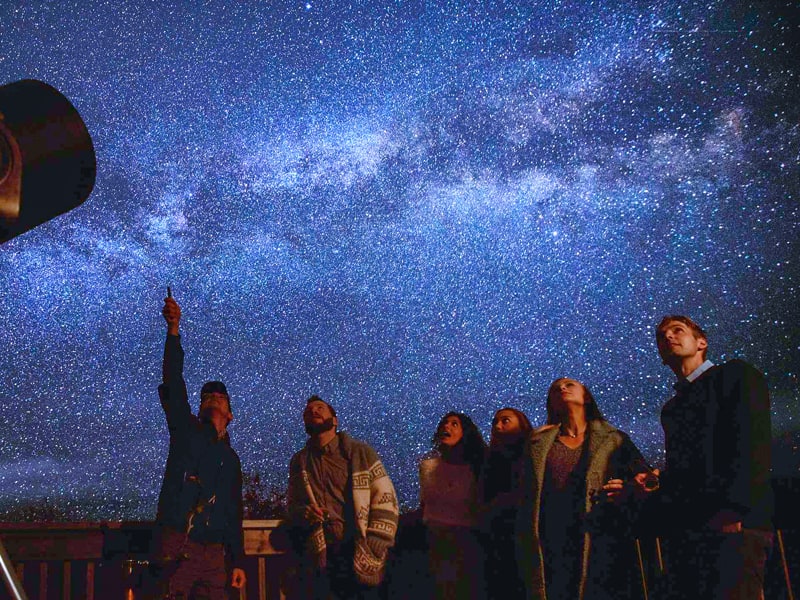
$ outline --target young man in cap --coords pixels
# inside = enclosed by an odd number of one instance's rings
[[[763,375],[748,363],[737,359],[716,366],[706,358],[708,342],[705,330],[683,314],[663,317],[656,329],[656,342],[661,359],[676,375],[675,394],[662,408],[661,419],[665,434],[666,464],[661,479],[659,505],[667,524],[668,598],[761,599],[765,562],[772,540],[772,495],[770,481],[770,455],[771,433],[769,394]]]
[[[398,507],[394,488],[378,456],[371,447],[337,430],[338,418],[332,406],[317,396],[308,399],[303,415],[305,429],[309,436],[306,446],[292,457],[290,464],[288,502],[291,522],[295,524],[296,544],[301,555],[299,596],[348,600],[376,598],[378,586],[383,579],[388,550],[393,545],[398,523]]]
[[[157,523],[161,532],[157,560],[169,582],[169,598],[207,598],[211,600],[227,600],[226,584],[228,580],[235,589],[245,585],[245,574],[241,567],[243,554],[242,513],[242,476],[239,458],[230,445],[227,427],[233,417],[228,393],[224,383],[217,381],[206,382],[201,390],[198,416],[191,413],[183,373],[184,353],[180,343],[179,326],[181,311],[176,301],[168,296],[162,311],[168,328],[163,361],[163,383],[159,387],[159,394],[166,417],[170,436],[169,452],[158,505]],[[226,560],[232,569],[229,579],[227,575]]]

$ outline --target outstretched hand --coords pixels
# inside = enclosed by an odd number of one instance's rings
[[[635,497],[641,499],[658,489],[659,479],[658,481],[659,469],[655,469],[650,472],[644,472],[636,474],[633,478],[632,485],[626,485],[622,479],[609,479],[607,483],[603,486],[602,491],[610,502],[618,502],[623,500],[633,493]]]
[[[659,487],[659,481],[660,469],[654,469],[650,472],[642,472],[634,476],[634,481],[635,485],[634,489],[637,497],[644,497],[656,491]]]
[[[167,297],[164,302],[164,306],[162,310],[162,314],[167,324],[167,333],[171,335],[178,335],[179,331],[179,323],[181,316],[181,309],[177,302],[171,297]]]

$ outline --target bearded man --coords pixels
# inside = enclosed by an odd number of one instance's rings
[[[294,524],[295,544],[300,555],[298,595],[306,598],[355,599],[377,598],[378,587],[383,580],[388,550],[394,543],[398,520],[398,506],[394,488],[376,452],[366,444],[338,431],[338,419],[334,408],[318,396],[310,396],[303,412],[303,420],[309,439],[305,447],[293,456],[290,463],[288,499],[290,521]]]

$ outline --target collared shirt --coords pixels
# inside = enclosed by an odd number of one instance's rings
[[[321,508],[327,511],[327,519],[331,528],[326,527],[326,532],[331,533],[336,541],[341,541],[346,534],[346,506],[349,502],[352,507],[352,491],[348,485],[349,473],[349,465],[341,450],[338,434],[327,444],[320,449],[309,443],[309,459],[307,467],[311,487],[317,502]]]
[[[706,360],[687,376],[674,383],[673,386],[676,390],[680,390],[688,384],[693,382],[709,369],[715,365],[711,360]]]

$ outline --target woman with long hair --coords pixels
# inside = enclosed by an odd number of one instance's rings
[[[434,597],[438,600],[478,599],[483,597],[483,559],[477,531],[478,495],[478,482],[485,455],[486,445],[479,431],[471,419],[463,413],[449,412],[439,421],[433,440],[434,451],[423,458],[419,465],[421,509],[428,534],[429,562],[434,584]]]
[[[533,431],[530,438],[530,469],[529,494],[525,517],[519,523],[527,523],[527,531],[523,532],[523,551],[520,556],[529,597],[558,600],[627,598],[630,594],[634,557],[628,554],[633,546],[629,525],[631,519],[628,507],[631,487],[624,484],[651,469],[627,434],[607,423],[588,388],[576,379],[558,378],[550,385],[547,398],[547,425]]]
[[[525,597],[524,583],[518,569],[516,557],[516,526],[519,508],[525,495],[526,446],[532,427],[528,417],[518,409],[506,407],[497,411],[493,417],[489,449],[481,478],[481,493],[483,504],[483,527],[488,542],[486,556],[486,587],[489,599],[517,600]]]

